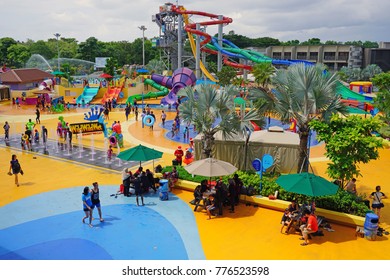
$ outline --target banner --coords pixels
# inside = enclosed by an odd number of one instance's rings
[[[69,127],[72,133],[77,134],[78,134],[81,132],[83,134],[101,132],[99,133],[103,132],[103,126],[101,123],[97,122],[87,122],[85,123],[79,123],[69,124]]]

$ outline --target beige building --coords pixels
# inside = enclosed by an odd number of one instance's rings
[[[267,48],[265,54],[273,59],[294,60],[300,60],[309,61],[315,63],[322,63],[328,66],[332,70],[338,70],[345,66],[361,68],[363,64],[363,49],[359,47],[344,45],[299,45],[297,46],[271,46]]]

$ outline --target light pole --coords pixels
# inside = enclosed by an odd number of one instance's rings
[[[139,27],[138,27],[141,31],[142,29],[142,35],[143,33],[142,40],[142,48],[143,62],[143,66],[145,66],[145,40],[144,33],[146,29],[147,31],[147,28],[143,25]]]
[[[62,35],[58,33],[55,33],[54,36],[55,36],[57,40],[57,44],[58,60],[58,66],[57,64],[58,68],[58,71],[60,71],[60,58],[59,43],[59,37]]]

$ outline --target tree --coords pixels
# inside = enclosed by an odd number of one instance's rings
[[[227,66],[223,66],[221,70],[222,71],[217,72],[216,75],[219,81],[219,84],[223,86],[229,85],[234,77],[236,76],[236,71],[233,67]]]
[[[214,136],[217,132],[221,132],[223,137],[232,136],[239,132],[244,132],[244,136],[249,131],[253,130],[253,127],[249,121],[260,119],[256,111],[252,109],[244,115],[239,116],[235,111],[234,100],[238,93],[233,87],[229,86],[218,91],[212,85],[199,85],[193,88],[187,87],[179,91],[178,95],[189,98],[179,106],[180,114],[184,121],[194,125],[198,133],[202,134],[202,152],[205,157],[211,157],[214,143]],[[221,121],[216,125],[217,120]]]
[[[8,63],[8,59],[7,56],[8,52],[8,48],[12,46],[17,44],[17,42],[13,39],[9,37],[5,37],[0,39],[0,64]],[[13,65],[8,65],[11,66]]]
[[[155,59],[153,59],[149,61],[150,62],[146,65],[146,69],[150,72],[148,73],[162,74],[165,69],[165,65],[162,61]]]
[[[252,74],[253,74],[255,78],[255,81],[259,87],[260,86],[265,89],[263,90],[268,90],[268,85],[270,81],[272,76],[276,73],[276,68],[270,63],[257,63],[253,68]]]
[[[382,125],[378,118],[362,118],[355,115],[344,118],[334,114],[328,123],[318,120],[311,120],[310,125],[317,133],[317,139],[326,143],[326,156],[333,162],[328,164],[327,172],[330,177],[341,181],[341,186],[345,186],[346,183],[354,177],[362,176],[358,167],[358,163],[367,163],[371,160],[376,160],[379,156],[379,150],[382,146],[382,139],[371,134],[378,130]]]
[[[374,76],[371,80],[375,86],[379,89],[379,91],[374,99],[374,106],[382,113],[380,117],[382,121],[383,121],[387,124],[381,128],[379,132],[382,136],[387,138],[390,137],[390,72],[386,73],[381,73]]]
[[[298,162],[298,172],[308,170],[308,155],[307,150],[310,131],[309,123],[312,119],[317,118],[324,120],[328,120],[333,113],[339,112],[345,114],[347,113],[347,109],[340,99],[335,90],[338,80],[336,74],[332,74],[325,72],[325,66],[320,64],[313,66],[306,66],[303,64],[296,64],[291,66],[286,70],[278,70],[275,75],[271,80],[274,89],[270,90],[265,90],[260,87],[250,90],[267,101],[254,103],[256,107],[262,115],[272,113],[280,118],[282,122],[287,123],[294,119],[297,123],[298,131],[300,139],[300,150]]]
[[[118,64],[115,58],[111,58],[107,59],[105,67],[103,71],[108,74],[109,74],[114,77],[116,74],[116,69],[119,69]]]
[[[7,50],[8,51],[7,58],[7,59],[11,65],[17,68],[25,67],[24,66],[25,64],[30,57],[31,55],[28,48],[25,46],[21,44],[11,45]]]
[[[94,37],[89,37],[86,41],[79,44],[78,53],[78,58],[89,61],[95,61],[96,56],[97,57],[101,57],[103,54],[105,50],[104,49],[104,44]]]

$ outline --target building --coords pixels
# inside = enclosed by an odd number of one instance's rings
[[[390,71],[390,42],[379,42],[379,48],[364,48],[356,46],[346,45],[307,45],[285,46],[271,46],[265,49],[265,55],[274,59],[297,60],[304,60],[316,63],[322,63],[328,66],[329,70],[339,70],[344,66],[354,68],[364,68],[371,64],[376,64],[385,72]]]
[[[315,63],[322,63],[328,66],[329,70],[339,70],[342,66],[357,68],[361,68],[363,65],[363,49],[360,47],[344,45],[298,45],[296,46],[271,46],[266,49],[266,55],[274,59],[295,60],[303,60]]]
[[[46,72],[39,69],[31,68],[26,69],[14,69],[0,74],[0,82],[1,84],[9,86],[11,90],[16,90],[20,91],[29,90],[36,88],[45,80],[54,78],[54,75]]]

